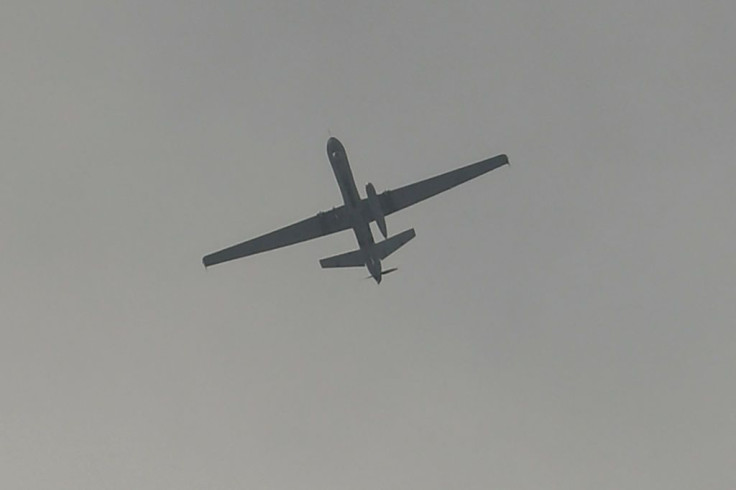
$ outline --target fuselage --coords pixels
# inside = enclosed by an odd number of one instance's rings
[[[380,283],[382,271],[380,258],[374,252],[374,240],[369,221],[363,216],[361,208],[361,201],[348,160],[345,148],[337,138],[331,137],[327,143],[327,149],[328,157],[342,195],[344,203],[350,214],[353,230],[360,248],[364,255],[366,266],[374,279]]]

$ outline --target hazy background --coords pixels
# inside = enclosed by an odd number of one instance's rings
[[[4,1],[0,12],[0,487],[10,489],[736,489],[736,282],[734,197],[736,4],[731,1],[622,1],[428,2],[112,1]],[[204,270],[201,256],[341,203],[325,150],[328,130],[344,141],[360,191],[371,180],[380,192],[500,153],[508,153],[513,164],[389,218],[390,233],[414,227],[418,237],[385,263],[401,268],[377,287],[363,270],[321,271],[317,259],[356,248],[352,233],[343,234]]]

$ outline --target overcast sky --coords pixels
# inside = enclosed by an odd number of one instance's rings
[[[0,487],[11,489],[616,489],[736,489],[736,292],[734,163],[736,124],[735,2],[569,0],[554,2],[358,2],[5,0],[0,11]],[[318,259],[357,248],[348,232],[204,270],[201,256],[342,203],[325,151],[328,130],[345,144],[358,186],[373,182],[379,192],[504,152],[513,164],[388,218],[391,234],[414,227],[418,237],[385,262],[397,271],[377,286],[363,270],[320,271]]]

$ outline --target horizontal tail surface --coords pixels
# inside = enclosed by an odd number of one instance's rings
[[[365,265],[365,257],[362,249],[341,254],[319,260],[322,268],[358,267],[361,267]]]
[[[325,258],[320,260],[321,268],[361,267],[366,264],[366,256],[363,250],[357,250]],[[416,236],[414,229],[409,229],[374,245],[376,254],[380,260],[383,260],[409,241]]]
[[[416,236],[414,229],[409,229],[383,241],[375,245],[380,259],[383,260]]]

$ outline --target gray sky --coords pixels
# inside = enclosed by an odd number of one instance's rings
[[[6,0],[0,8],[0,187],[0,333],[0,487],[23,489],[450,489],[731,489],[736,487],[736,291],[734,165],[736,119],[734,2],[637,1],[483,2],[351,2],[35,1]],[[356,248],[350,232],[205,270],[201,256],[341,203],[324,149],[329,130],[345,143],[360,189],[371,180],[379,192],[502,152],[511,156],[510,166],[389,218],[391,233],[414,227],[418,237],[386,262],[401,269],[377,287],[362,271],[320,271],[317,259]]]

